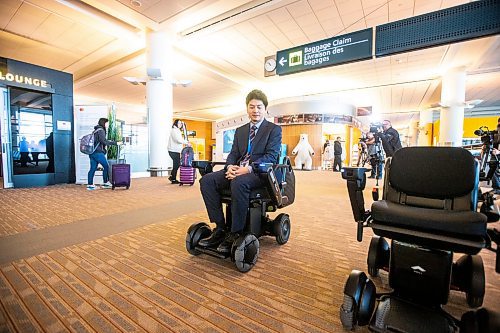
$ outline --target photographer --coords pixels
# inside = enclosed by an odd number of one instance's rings
[[[375,136],[371,131],[366,134],[367,140],[366,138],[367,151],[369,158],[370,164],[372,168],[369,178],[373,178],[377,177],[377,179],[382,179],[383,160],[384,162],[382,151],[379,143]]]
[[[498,162],[500,158],[500,119],[499,117],[499,122],[497,126],[497,130],[493,140],[491,153],[493,158],[491,159],[496,158],[496,169],[492,177],[492,186],[495,192],[495,194],[500,194],[500,169],[498,165]]]
[[[382,126],[384,130],[374,134],[375,136],[380,138],[384,150],[387,157],[392,157],[395,151],[402,148],[402,145],[400,140],[398,131],[392,127],[390,120],[384,120]]]

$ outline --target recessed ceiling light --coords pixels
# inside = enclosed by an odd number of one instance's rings
[[[142,2],[139,0],[131,0],[130,3],[132,6],[136,7],[140,7],[142,6]]]

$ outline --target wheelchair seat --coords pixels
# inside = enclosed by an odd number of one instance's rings
[[[475,254],[487,245],[487,220],[485,215],[477,212],[477,188],[479,171],[477,162],[469,152],[461,148],[447,147],[413,147],[399,150],[387,161],[383,200],[374,202],[371,209],[373,222],[371,226],[375,234],[393,239],[399,239],[419,245],[471,254]]]

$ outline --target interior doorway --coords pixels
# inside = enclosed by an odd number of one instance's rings
[[[52,95],[48,93],[32,91],[19,88],[10,88],[10,130],[11,134],[13,175],[54,173],[53,119],[52,102]]]

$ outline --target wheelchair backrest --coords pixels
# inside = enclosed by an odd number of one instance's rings
[[[384,199],[390,201],[401,204],[422,207],[452,210],[476,210],[477,204],[477,193],[479,178],[479,170],[477,162],[469,151],[458,147],[409,147],[398,150],[386,165],[386,180],[384,184]]]

